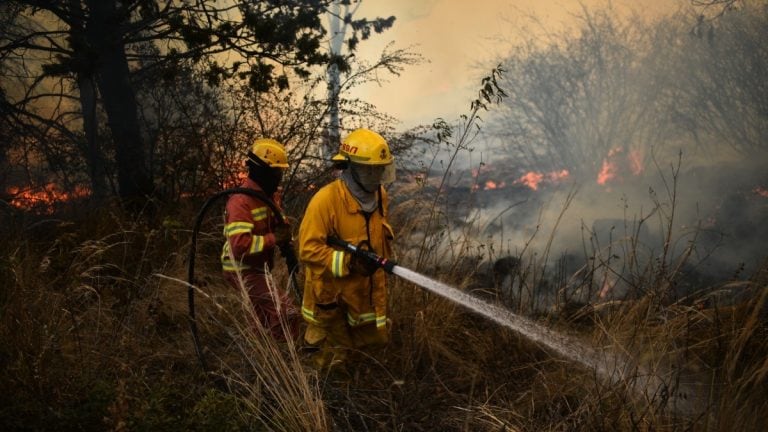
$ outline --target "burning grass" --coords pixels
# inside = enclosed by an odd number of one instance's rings
[[[302,345],[276,344],[247,324],[248,305],[220,279],[218,268],[219,228],[210,222],[198,246],[198,327],[213,375],[201,372],[186,321],[186,287],[182,281],[190,233],[183,224],[146,225],[107,211],[87,221],[30,220],[15,211],[4,225],[0,342],[2,397],[0,423],[4,430],[105,430],[509,430],[761,430],[765,423],[759,413],[768,411],[768,329],[766,325],[768,262],[750,278],[702,285],[686,280],[678,261],[635,266],[623,279],[634,283],[633,295],[620,300],[577,303],[562,300],[548,310],[514,309],[541,324],[595,349],[619,353],[629,361],[619,378],[606,383],[595,371],[555,354],[545,346],[472,313],[458,305],[394,277],[391,286],[391,344],[377,351],[356,353],[354,362],[324,374],[307,367]],[[471,240],[472,220],[453,229],[446,212],[429,215],[433,202],[413,194],[392,212],[400,228],[398,261],[406,267],[428,274],[498,305],[512,305],[500,292],[491,264],[503,254],[492,245]],[[546,258],[523,251],[500,274],[512,274],[521,288],[559,293],[563,278],[553,277],[544,270]],[[609,266],[599,255],[575,278],[568,278],[571,287],[600,292],[599,269]],[[687,297],[675,299],[663,295],[671,286],[686,282],[693,286]],[[287,283],[281,266],[274,275],[278,287]],[[741,292],[738,302],[723,293]],[[172,219],[193,219],[176,213]]]

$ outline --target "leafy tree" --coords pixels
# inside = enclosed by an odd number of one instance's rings
[[[319,20],[329,4],[328,0],[267,0],[255,2],[164,1],[144,0],[71,0],[67,1],[13,0],[0,6],[13,21],[0,36],[0,60],[19,69],[15,80],[2,80],[7,95],[4,111],[11,112],[18,123],[29,127],[54,130],[75,145],[87,163],[93,191],[96,196],[104,190],[105,162],[114,161],[119,195],[124,200],[141,208],[156,190],[148,162],[151,150],[141,121],[137,87],[141,80],[159,81],[172,79],[192,62],[206,65],[205,76],[210,86],[231,78],[243,79],[256,91],[289,87],[289,76],[308,77],[312,66],[328,63],[328,55],[320,47],[326,33]],[[364,35],[372,29],[385,28],[385,20],[363,20],[353,22],[354,33]],[[100,114],[106,119],[107,129],[100,131]],[[108,136],[114,148],[103,146]],[[22,89],[11,95],[7,88]]]

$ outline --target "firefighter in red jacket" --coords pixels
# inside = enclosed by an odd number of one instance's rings
[[[290,295],[283,288],[275,286],[270,289],[266,273],[273,268],[276,247],[292,241],[290,225],[280,224],[275,214],[265,203],[254,197],[243,194],[232,194],[226,203],[224,234],[226,238],[223,248],[221,258],[224,274],[229,283],[237,289],[245,289],[254,308],[256,317],[265,330],[278,340],[295,337],[298,331],[299,315]],[[241,187],[263,192],[276,204],[280,206],[278,190],[284,171],[288,166],[286,150],[283,145],[273,139],[264,138],[255,140],[247,155],[248,178],[242,183]],[[285,335],[281,323],[281,315],[286,321],[289,335]]]
[[[343,362],[351,349],[386,344],[388,336],[386,273],[375,265],[327,244],[328,237],[333,236],[387,258],[391,257],[391,245],[394,235],[386,219],[388,197],[383,185],[393,181],[395,174],[394,160],[385,139],[377,133],[367,129],[357,129],[349,134],[342,142],[339,153],[333,160],[346,166],[339,178],[317,191],[309,203],[302,220],[299,232],[299,257],[305,266],[305,285],[302,308],[302,314],[307,326],[304,338],[308,344],[320,348],[314,359],[317,367],[324,368]]]

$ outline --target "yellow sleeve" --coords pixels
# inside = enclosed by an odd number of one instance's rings
[[[311,199],[305,212],[299,230],[299,259],[315,273],[328,274],[338,278],[349,275],[348,267],[349,255],[343,251],[337,250],[327,245],[327,238],[335,232],[335,225],[337,217],[332,200],[336,199],[329,188],[323,188]]]

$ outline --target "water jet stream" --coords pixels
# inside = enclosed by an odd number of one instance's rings
[[[425,289],[463,306],[499,324],[520,334],[529,340],[566,359],[577,362],[587,369],[594,371],[599,380],[610,385],[623,385],[629,393],[646,400],[650,403],[657,403],[662,408],[669,408],[676,413],[686,415],[698,415],[704,412],[706,389],[704,385],[691,383],[681,383],[679,375],[671,374],[661,367],[655,369],[660,372],[655,373],[627,356],[605,350],[595,350],[564,334],[559,333],[499,306],[491,304],[448,285],[398,265],[394,262],[334,237],[329,237],[327,241],[329,245],[340,247],[375,264],[387,272],[394,274]]]
[[[564,334],[559,333],[499,306],[489,303],[460,290],[398,265],[394,265],[391,272],[396,275],[442,297],[468,308],[478,314],[520,334],[529,340],[564,358],[578,363],[584,367],[594,371],[600,380],[611,385],[622,384],[627,386],[627,390],[639,397],[661,404],[668,403],[668,407],[680,414],[697,415],[703,413],[703,389],[691,383],[680,383],[671,378],[664,380],[660,373],[653,373],[626,356],[604,350],[595,350]]]

